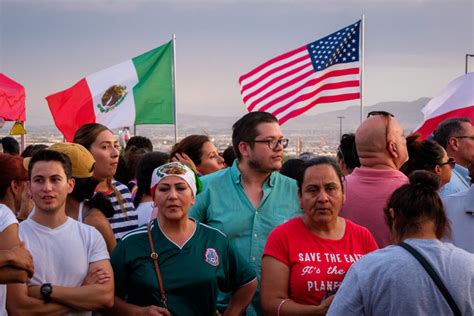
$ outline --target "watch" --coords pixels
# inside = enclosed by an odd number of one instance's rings
[[[51,301],[52,287],[51,283],[45,283],[41,285],[40,289],[40,293],[45,303],[49,303]]]

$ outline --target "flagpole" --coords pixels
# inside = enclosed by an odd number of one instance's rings
[[[361,31],[360,35],[361,51],[361,57],[360,78],[360,123],[362,123],[363,117],[363,108],[364,86],[364,63],[365,43],[365,14],[362,14],[361,21]]]
[[[173,45],[173,58],[172,79],[172,83],[173,99],[174,119],[175,144],[176,143],[177,143],[178,134],[177,129],[177,123],[178,125],[177,116],[176,95],[176,36],[174,33],[172,37]]]

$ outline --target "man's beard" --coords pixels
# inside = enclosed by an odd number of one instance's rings
[[[255,171],[261,173],[265,174],[269,174],[275,171],[278,171],[279,169],[280,168],[271,167],[273,168],[268,168],[264,167],[262,163],[259,161],[255,159],[249,159],[248,162],[248,166]]]

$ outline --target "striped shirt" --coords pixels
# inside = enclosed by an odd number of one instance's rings
[[[113,179],[112,184],[121,195],[123,200],[123,205],[124,213],[122,210],[116,196],[115,191],[105,196],[111,201],[111,202],[115,211],[114,215],[109,219],[112,229],[115,235],[116,239],[120,239],[124,234],[138,227],[138,214],[134,206],[129,189],[123,184]]]

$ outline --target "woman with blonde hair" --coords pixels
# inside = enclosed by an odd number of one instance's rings
[[[118,143],[113,132],[103,125],[96,123],[91,123],[84,125],[76,131],[73,142],[80,144],[90,151],[96,162],[93,177],[100,182],[96,188],[96,192],[102,192],[111,202],[115,211],[114,215],[109,220],[116,239],[119,239],[127,232],[138,227],[138,216],[133,204],[129,189],[123,184],[113,179],[117,169],[119,156]]]

